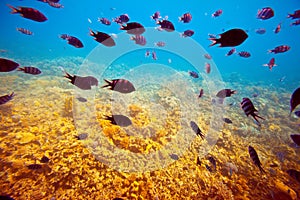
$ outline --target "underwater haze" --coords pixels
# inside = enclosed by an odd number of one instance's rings
[[[190,199],[243,200],[247,199],[294,200],[300,199],[300,132],[300,109],[296,107],[300,102],[300,42],[300,2],[296,0],[210,1],[115,1],[25,0],[1,0],[0,8],[0,121],[0,199],[74,199],[141,200]]]

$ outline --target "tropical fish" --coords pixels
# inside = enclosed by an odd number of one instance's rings
[[[37,69],[39,68],[31,67],[24,67],[16,69],[19,71],[23,71],[25,73],[32,74],[33,75],[37,75],[42,73],[41,70]]]
[[[203,96],[204,92],[203,88],[202,90],[201,88],[199,92],[198,98],[201,98]]]
[[[297,20],[295,21],[290,24],[291,26],[294,25],[295,26],[300,24],[300,20]]]
[[[206,164],[205,165],[206,169],[210,172],[213,172],[212,168],[210,166]]]
[[[296,12],[295,10],[293,14],[288,14],[287,18],[292,18],[293,19],[300,18],[300,10],[296,10]]]
[[[210,156],[208,159],[210,163],[211,163],[214,168],[215,171],[216,169],[216,159],[215,161],[214,157]]]
[[[281,28],[281,23],[279,23],[275,29],[274,32],[276,34],[280,32]]]
[[[65,7],[61,4],[56,2],[50,1],[52,0],[47,0],[48,5],[52,6],[51,7],[58,8],[62,8]]]
[[[181,36],[184,37],[192,37],[190,36],[194,35],[194,31],[192,30],[185,30],[182,34],[181,32]]]
[[[257,17],[259,19],[265,20],[268,19],[272,18],[274,15],[274,10],[270,7],[266,7],[264,8],[260,9],[262,10],[258,10]]]
[[[209,54],[204,54],[204,56],[205,58],[210,60],[211,58],[212,60],[212,56]]]
[[[32,33],[30,30],[23,28],[16,28],[16,30],[26,35],[33,35],[33,31]]]
[[[48,157],[44,156],[43,156],[40,161],[42,163],[48,163],[50,160]]]
[[[293,141],[296,145],[300,146],[300,134],[291,134],[290,136]]]
[[[130,22],[132,23],[127,23],[126,26],[122,25],[121,24],[120,30],[127,30],[125,31],[129,34],[137,35],[140,35],[145,32],[145,30],[144,26],[137,22]]]
[[[196,135],[201,137],[203,140],[205,136],[201,130],[198,126],[194,121],[190,121],[190,125],[192,129],[196,134]]]
[[[98,81],[95,77],[91,76],[87,76],[83,77],[77,75],[73,75],[73,76],[66,72],[65,71],[66,75],[63,77],[70,79],[70,83],[71,83],[79,88],[83,90],[90,90],[92,86],[98,86]]]
[[[282,53],[287,51],[290,50],[290,46],[286,45],[279,45],[281,46],[277,46],[275,49],[267,51],[270,53],[272,53],[272,52],[276,54],[278,53]]]
[[[167,44],[166,43],[162,41],[157,41],[159,42],[154,43],[154,45],[159,47],[163,47]]]
[[[157,60],[157,58],[158,60],[157,55],[155,51],[152,51],[152,58],[153,60]]]
[[[136,44],[143,46],[146,45],[146,38],[144,36],[140,35],[134,35],[136,36],[132,36],[130,39],[135,41],[135,45]]]
[[[189,75],[194,78],[199,78],[199,76],[197,72],[193,71],[188,71]]]
[[[156,21],[161,18],[160,13],[161,12],[157,11],[151,16],[152,19]]]
[[[242,51],[237,54],[240,56],[246,58],[250,57],[252,55],[248,52],[246,51]]]
[[[254,31],[258,34],[262,34],[266,33],[266,29],[264,28],[260,28],[258,29],[257,29]]]
[[[260,171],[265,173],[265,172],[262,167],[257,153],[253,147],[249,145],[248,150],[250,157],[254,163],[260,170]]]
[[[261,117],[256,114],[255,112],[257,112],[257,111],[254,106],[250,99],[248,98],[243,98],[241,104],[240,104],[242,109],[243,109],[245,113],[247,116],[248,117],[250,115],[254,118],[257,123],[260,124],[260,123],[257,118],[263,119],[263,120],[265,119]]]
[[[47,19],[44,14],[43,14],[39,11],[33,8],[26,7],[22,7],[14,8],[14,7],[10,5],[6,5],[12,9],[11,13],[13,14],[20,13],[21,16],[25,18],[33,20],[33,21],[42,22],[46,21]]]
[[[3,58],[0,58],[0,72],[9,72],[14,70],[18,68],[19,64],[11,60]]]
[[[295,179],[296,181],[300,183],[300,172],[294,169],[291,169],[287,170],[287,172],[290,176],[291,177]]]
[[[211,71],[211,67],[209,63],[205,63],[205,70],[208,75]]]
[[[224,12],[220,9],[216,11],[212,14],[212,17],[218,17]]]
[[[83,97],[77,97],[76,99],[79,101],[85,103],[83,102],[87,102],[87,99]]]
[[[11,100],[12,100],[12,99],[14,96],[14,92],[13,92],[9,95],[0,96],[0,105],[4,104]]]
[[[103,80],[108,84],[101,87],[104,88],[109,87],[108,89],[120,92],[121,93],[130,93],[134,91],[135,91],[135,87],[134,86],[130,81],[123,79],[114,79],[110,81],[109,81],[105,79]]]
[[[159,27],[159,29],[164,30],[168,32],[171,32],[175,30],[175,28],[172,22],[171,22],[167,20],[160,20],[162,21],[157,21],[157,24],[161,25]]]
[[[229,56],[235,53],[237,51],[235,50],[237,49],[233,48],[231,49],[227,52],[226,56]]]
[[[128,22],[130,18],[129,18],[128,14],[123,14],[119,16],[114,19],[113,18],[113,22],[115,22],[119,24],[127,23]]]
[[[88,134],[86,133],[83,133],[79,134],[75,136],[74,137],[78,140],[83,140],[87,138],[88,136]]]
[[[103,32],[99,32],[97,31],[96,33],[91,30],[90,31],[90,35],[93,36],[96,41],[104,45],[105,46],[110,47],[115,46],[115,42],[111,36]]]
[[[290,115],[296,107],[300,104],[300,87],[296,89],[291,96],[290,103]]]
[[[174,160],[178,160],[179,158],[177,154],[172,154],[174,153],[170,154],[170,157]]]
[[[235,90],[227,89],[223,89],[219,91],[216,95],[217,97],[222,98],[230,97],[232,94],[236,94],[238,92]]]
[[[184,23],[189,23],[192,19],[192,15],[189,13],[184,13],[180,18],[179,16],[179,21],[182,21]]]
[[[263,66],[265,66],[269,67],[270,71],[271,71],[274,66],[278,66],[275,64],[275,58],[271,58],[269,62],[267,64],[263,64]]]
[[[98,21],[105,25],[111,25],[111,21],[109,19],[105,18],[98,18]]]
[[[228,118],[223,118],[223,121],[226,123],[231,124],[232,122],[233,121]]]
[[[42,165],[40,164],[29,164],[31,165],[27,165],[27,168],[31,170],[37,170],[42,168]]]
[[[131,120],[127,117],[123,115],[114,115],[110,116],[105,116],[105,119],[110,121],[112,124],[121,126],[122,127],[126,127],[132,124]]]
[[[213,46],[217,44],[220,44],[219,48],[220,47],[232,47],[237,46],[243,43],[248,37],[247,33],[244,30],[240,29],[232,29],[220,34],[220,38],[209,38],[213,43],[209,46]]]

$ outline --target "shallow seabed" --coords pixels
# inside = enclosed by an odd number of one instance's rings
[[[232,124],[223,124],[217,132],[218,139],[207,154],[201,154],[208,142],[196,136],[188,125],[180,124],[178,120],[187,106],[196,114],[194,120],[205,134],[210,133],[212,100],[207,95],[197,100],[198,88],[193,88],[196,103],[185,105],[187,102],[180,103],[175,95],[158,86],[150,86],[139,92],[139,96],[125,105],[112,102],[112,92],[100,88],[102,81],[94,96],[89,96],[86,102],[79,102],[76,98],[74,86],[66,80],[58,66],[69,66],[64,70],[76,73],[71,63],[81,62],[81,58],[66,58],[36,62],[33,66],[42,66],[43,75],[35,77],[20,73],[8,73],[0,77],[0,94],[5,94],[9,91],[14,91],[16,95],[12,101],[0,106],[0,190],[2,195],[9,195],[17,199],[112,199],[118,197],[125,199],[221,199],[300,199],[299,183],[289,177],[285,170],[292,168],[299,168],[299,149],[293,145],[289,135],[299,131],[299,118],[288,116],[290,93],[283,88],[266,85],[255,85],[235,77],[235,81],[225,82],[226,86],[239,91],[224,105],[224,116],[233,120]],[[179,130],[192,137],[192,141],[186,149],[170,152],[166,150],[154,155],[166,159],[166,166],[147,171],[142,169],[153,169],[161,164],[162,160],[156,157],[158,163],[148,167],[147,160],[142,157],[139,163],[129,163],[128,166],[122,166],[129,160],[159,150],[176,138],[176,143],[186,145],[185,137],[176,137]],[[258,127],[249,116],[248,119],[239,107],[239,103],[244,96],[250,96],[261,116],[267,119]],[[103,117],[112,113],[112,106],[127,113],[133,124],[131,130],[111,124]],[[259,169],[251,162],[248,152],[248,145],[253,146],[257,151],[263,167],[266,173],[260,173]],[[108,149],[111,144],[127,152],[133,152],[137,155],[119,154],[113,157],[102,149]],[[85,129],[89,136],[82,141],[74,137],[84,132],[78,126],[88,121],[90,126]],[[208,157],[215,157],[217,168],[211,172],[204,165],[210,165]],[[41,169],[28,169],[28,164],[42,164]],[[47,164],[40,161],[44,155],[51,160]],[[108,165],[105,159],[113,159],[114,167]],[[129,168],[138,168],[137,172],[123,172]],[[163,109],[152,110],[152,105],[161,105]],[[191,80],[186,71],[182,72],[182,77]],[[86,118],[89,112],[94,112],[94,118]],[[151,89],[160,91],[155,95],[151,94]],[[165,156],[173,153],[179,156],[179,160],[174,156]],[[198,155],[202,164],[196,164]],[[143,133],[139,134],[140,128],[145,128]],[[251,97],[255,92],[259,96]],[[103,143],[103,137],[109,143]],[[126,135],[126,130],[132,132]]]

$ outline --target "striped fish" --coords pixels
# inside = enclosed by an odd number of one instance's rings
[[[179,21],[182,21],[184,23],[189,23],[192,19],[192,15],[189,13],[184,13],[180,18],[179,16]]]
[[[0,58],[0,72],[9,72],[15,70],[19,65],[19,64],[11,60],[6,59],[4,58]]]
[[[16,30],[24,34],[29,35],[33,35],[33,31],[32,33],[30,30],[23,28],[16,28]]]
[[[32,67],[22,67],[24,68],[19,68],[16,70],[20,71],[24,71],[22,72],[26,73],[34,75],[37,75],[41,73],[41,72],[38,68]]]
[[[250,99],[248,98],[243,98],[242,102],[241,103],[241,107],[244,111],[248,118],[249,114],[250,115],[254,118],[257,123],[260,124],[260,123],[257,118],[263,119],[263,120],[265,119],[261,117],[256,114],[255,112],[257,112],[257,111],[254,106]]]
[[[265,20],[268,19],[272,18],[274,15],[274,10],[270,7],[266,7],[264,8],[260,9],[262,10],[258,10],[257,17],[259,19]]]
[[[250,157],[254,163],[260,170],[260,171],[265,173],[265,172],[261,166],[261,162],[260,161],[257,153],[253,147],[249,145],[248,150]]]
[[[0,105],[4,104],[11,100],[12,100],[13,96],[14,96],[14,92],[13,92],[9,95],[0,96]]]
[[[191,127],[196,134],[196,135],[201,137],[203,140],[205,136],[204,135],[198,126],[194,121],[191,121],[190,124]]]

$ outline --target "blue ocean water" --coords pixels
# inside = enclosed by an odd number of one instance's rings
[[[241,199],[246,190],[250,200],[251,190],[257,191],[260,175],[251,178],[248,173],[257,170],[253,164],[248,162],[247,147],[251,142],[255,143],[264,166],[269,175],[277,174],[280,183],[274,179],[275,189],[267,186],[257,195],[262,199],[283,198],[279,186],[283,181],[288,186],[287,175],[283,170],[294,168],[299,170],[298,148],[290,147],[289,134],[299,131],[299,119],[289,115],[289,99],[291,94],[300,84],[300,56],[300,45],[299,40],[300,26],[290,26],[294,20],[286,17],[300,8],[300,2],[296,0],[285,1],[281,0],[225,1],[166,1],[146,2],[134,0],[122,1],[101,1],[91,0],[81,1],[61,0],[62,8],[55,8],[36,0],[1,0],[0,5],[0,22],[1,26],[0,37],[0,57],[13,60],[24,66],[35,64],[44,71],[45,79],[34,78],[13,72],[1,74],[0,81],[6,82],[5,89],[1,88],[1,95],[5,93],[11,81],[20,88],[15,88],[20,94],[12,102],[16,104],[14,109],[3,108],[0,113],[0,121],[16,123],[16,134],[26,126],[17,124],[16,113],[23,117],[27,111],[22,112],[23,102],[34,105],[37,109],[29,107],[38,121],[39,112],[54,112],[53,116],[60,120],[59,112],[51,110],[56,107],[69,111],[72,99],[61,97],[56,99],[52,95],[70,95],[71,84],[63,77],[60,66],[71,73],[94,75],[99,79],[127,77],[137,86],[150,81],[157,81],[155,86],[143,87],[159,91],[162,87],[156,87],[161,79],[166,78],[161,85],[170,84],[183,100],[183,108],[190,106],[191,110],[185,110],[187,117],[197,116],[196,122],[203,121],[202,127],[208,123],[197,109],[210,110],[204,106],[211,105],[211,100],[205,96],[203,101],[198,97],[200,88],[205,88],[204,94],[215,92],[215,88],[209,88],[212,82],[239,91],[226,104],[227,117],[233,120],[234,128],[225,127],[223,134],[230,132],[229,140],[244,144],[233,144],[234,148],[242,146],[243,150],[234,150],[240,155],[235,155],[227,149],[229,155],[217,152],[217,175],[211,179],[204,173],[204,180],[213,184],[215,180],[222,180],[218,190],[229,188],[237,199]],[[236,55],[224,56],[232,47],[210,46],[209,34],[217,35],[234,28],[239,28],[246,31],[249,37],[240,45],[236,47],[237,52],[246,51],[252,53],[248,59]],[[98,22],[98,18],[104,17],[111,20],[122,14],[129,14],[130,22],[137,21],[147,28],[145,35],[150,45],[145,47],[134,44],[129,35],[120,30],[120,26],[113,22],[109,27]],[[106,113],[108,109],[105,101],[117,97],[122,100],[144,102],[142,97],[152,97],[146,101],[164,104],[172,103],[172,98],[167,98],[168,90],[154,95],[143,91],[137,91],[135,96],[109,95],[99,87],[99,94],[94,96],[98,105],[94,108]],[[264,121],[262,128],[246,117],[242,111],[238,109],[241,98],[246,96],[250,97],[259,111],[259,115],[268,119]],[[13,6],[32,7],[44,13],[48,20],[40,23],[22,17],[18,14],[12,14],[8,4]],[[73,137],[72,120],[63,120],[52,126],[48,121],[42,123],[50,127],[33,133],[42,135],[55,130],[54,134],[67,133],[71,135],[63,139],[69,141]],[[112,199],[112,197],[121,196],[131,199],[139,199],[128,195],[137,192],[145,199],[152,197],[158,199],[158,194],[142,194],[141,190],[116,192],[110,187],[100,187],[102,197],[98,196],[94,199]],[[174,23],[176,30],[174,34],[156,30],[157,24],[149,17],[159,10],[161,15]],[[89,29],[116,35],[116,47],[105,47],[89,35]],[[60,200],[65,193],[64,189],[73,188],[76,194],[87,195],[87,199],[93,199],[92,192],[81,193],[82,187],[72,183],[62,190],[50,188],[54,193],[47,191],[40,199],[48,199],[52,196]],[[161,180],[151,177],[129,179],[133,185],[144,181],[143,186],[161,194],[160,199],[168,199],[167,188],[145,186],[148,179],[157,183]],[[37,86],[41,83],[42,97],[56,100],[45,106],[36,99],[31,102],[30,95],[34,97],[36,88],[27,93],[24,89]],[[84,48],[75,48],[59,37],[63,33],[79,38],[83,42]],[[274,8],[275,16],[267,20],[256,19],[257,11],[265,7]],[[188,188],[195,186],[200,188],[198,193],[200,197],[226,196],[215,191],[210,195],[204,193],[211,190],[199,181]],[[167,43],[166,47],[160,48],[153,44],[159,40],[151,38],[152,31],[159,32]],[[281,45],[287,45],[291,47],[289,51],[277,54],[267,52]],[[186,24],[179,22],[178,17],[188,12],[192,13],[192,21]],[[183,165],[198,174],[198,169],[194,165],[193,158],[188,157]],[[181,38],[179,34],[190,28],[196,32],[191,38]],[[184,189],[179,194],[173,195],[173,199],[181,199],[186,196],[197,199],[193,193],[184,194]],[[119,189],[123,187],[114,182],[120,176],[115,174],[107,179],[109,183]],[[10,125],[2,125],[0,136],[9,136]],[[263,66],[274,56],[276,65],[272,70]],[[29,29],[34,35],[26,35],[16,31],[17,27]],[[204,70],[204,62],[211,63],[213,72],[206,74]],[[12,182],[2,187],[6,194],[10,194],[8,188],[17,179],[6,177]],[[197,71],[200,75],[200,79],[193,79],[188,75],[188,71]],[[234,184],[228,181],[232,177],[244,189],[234,188]],[[155,126],[144,131],[150,134],[160,129]],[[224,12],[218,17],[211,16],[219,8]],[[260,28],[266,28],[266,34],[259,34],[254,31]],[[79,95],[87,98],[88,106],[90,102],[90,95],[83,92]],[[150,120],[155,121],[162,114],[154,113]],[[274,30],[281,22],[281,31],[275,35]],[[89,109],[80,102],[78,108],[85,111]],[[54,187],[52,182],[46,180],[45,187]],[[131,115],[141,108],[132,106]],[[124,107],[119,108],[115,99],[116,111],[123,111]],[[39,145],[47,147],[49,138]],[[204,58],[204,54],[212,55],[212,60]],[[5,169],[10,169],[10,163],[5,161]],[[281,155],[279,164],[275,162],[276,156]],[[151,54],[155,51],[158,59],[154,60]],[[22,84],[18,85],[15,75],[19,77]],[[94,62],[95,66],[90,63],[85,65],[84,60]],[[0,153],[4,160],[8,157],[5,153]],[[115,133],[114,127],[105,131]],[[50,179],[54,176],[49,172],[46,177]],[[127,180],[124,176],[121,182],[125,185]],[[195,67],[191,61],[202,64]],[[88,164],[87,171],[95,169]],[[120,145],[125,141],[113,140]],[[60,157],[53,152],[48,156]],[[54,165],[67,162],[58,160]],[[141,121],[148,114],[142,113]],[[189,176],[183,171],[183,179]],[[64,171],[56,177],[64,177]],[[194,49],[192,44],[197,44],[199,48]],[[238,168],[230,162],[239,163]],[[298,193],[294,183],[291,187]],[[170,66],[161,70],[159,66]],[[110,170],[101,166],[104,172]],[[120,50],[117,45],[125,45]],[[101,181],[95,179],[96,186]],[[23,196],[12,192],[13,196]],[[108,125],[99,120],[102,126]],[[14,173],[9,171],[10,176],[14,177]],[[293,200],[293,192],[290,197],[284,196]],[[151,52],[149,56],[145,56],[147,51]],[[167,116],[176,116],[172,112]],[[263,182],[269,182],[264,176]],[[172,188],[181,188],[177,184]],[[177,96],[171,91],[170,96]],[[266,145],[271,140],[274,144]],[[117,49],[123,53],[113,52]],[[36,151],[32,150],[33,154],[44,149]],[[274,149],[277,144],[281,148]],[[0,152],[5,152],[2,146]],[[179,161],[183,158],[179,154]],[[241,178],[234,177],[241,174]],[[23,191],[20,186],[18,192]],[[175,177],[172,183],[177,182]],[[84,67],[89,64],[91,68]],[[80,113],[78,118],[83,118]],[[68,194],[71,200],[72,194]]]

